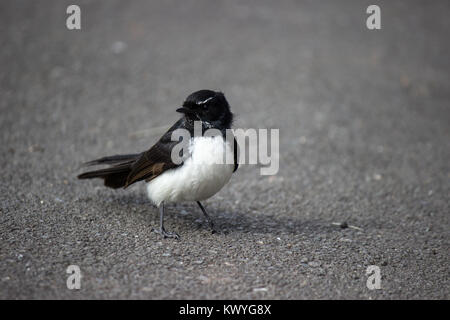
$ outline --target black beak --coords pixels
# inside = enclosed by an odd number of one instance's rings
[[[183,107],[179,108],[175,111],[182,113],[187,114],[195,114],[195,112],[193,110]]]

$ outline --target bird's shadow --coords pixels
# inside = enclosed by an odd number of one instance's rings
[[[212,202],[204,204],[218,231],[223,234],[234,233],[275,234],[308,235],[335,232],[340,230],[328,221],[317,219],[303,218],[301,208],[298,208],[298,215],[293,216],[266,214],[261,209],[261,213],[255,212],[246,212],[240,209],[230,210],[220,208]],[[172,230],[177,228],[179,233],[201,230],[210,230],[208,225],[198,205],[194,202],[184,202],[176,204],[168,204],[165,208],[165,225]],[[130,194],[114,197],[110,201],[119,207],[123,207],[124,212],[129,211],[131,206],[136,215],[142,217],[144,223],[152,227],[157,227],[159,223],[159,212],[157,207],[151,204],[144,195]]]

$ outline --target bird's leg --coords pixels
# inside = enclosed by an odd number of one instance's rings
[[[179,239],[179,235],[177,233],[173,232],[169,232],[165,230],[164,225],[164,202],[162,202],[159,207],[160,215],[160,228],[158,229],[154,229],[154,228],[151,230],[159,234],[165,238],[174,238]]]
[[[209,224],[211,229],[212,229],[212,233],[216,233],[217,231],[214,224],[213,220],[212,220],[203,206],[200,202],[201,201],[197,201],[197,203],[202,211],[206,219]]]

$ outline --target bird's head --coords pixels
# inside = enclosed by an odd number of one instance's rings
[[[230,128],[233,120],[233,115],[230,110],[230,107],[223,93],[209,90],[200,90],[189,95],[184,102],[182,107],[175,111],[185,114],[186,118],[190,119],[190,120],[206,122],[214,127],[219,129]]]

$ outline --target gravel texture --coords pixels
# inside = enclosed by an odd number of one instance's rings
[[[148,299],[417,299],[449,299],[450,128],[449,1],[377,1],[382,13],[382,30],[372,32],[365,27],[367,1],[76,1],[82,9],[82,30],[70,31],[65,28],[66,7],[74,1],[8,1],[0,1],[0,163],[3,171],[0,192],[0,298],[84,299],[127,298]],[[222,233],[211,234],[195,202],[167,206],[166,228],[178,233],[182,240],[162,239],[150,229],[158,224],[158,210],[147,201],[143,183],[122,191],[103,188],[100,181],[77,181],[81,162],[105,155],[143,151],[152,145],[167,126],[179,118],[175,110],[189,93],[206,88],[224,91],[236,115],[235,128],[280,128],[280,170],[276,176],[260,176],[258,166],[242,166],[222,191],[204,203]],[[68,290],[66,284],[68,265],[79,265],[83,276],[80,290]],[[370,265],[381,267],[381,290],[368,290],[366,268]]]

